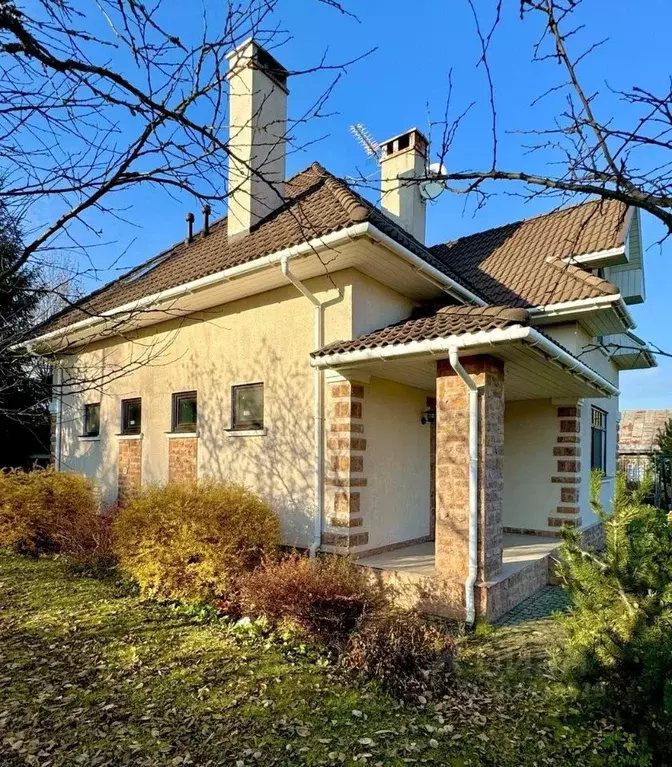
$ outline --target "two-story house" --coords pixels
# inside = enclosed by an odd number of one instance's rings
[[[600,535],[588,500],[591,466],[605,470],[604,498],[608,503],[615,468],[620,370],[656,364],[645,348],[638,354],[600,349],[600,339],[627,336],[629,350],[636,343],[628,305],[645,299],[639,213],[615,201],[591,201],[434,246],[425,242],[426,201],[415,179],[424,176],[429,145],[415,128],[382,144],[380,208],[373,205],[317,163],[285,179],[286,69],[251,40],[230,55],[230,196],[227,216],[204,227],[187,238],[57,315],[35,331],[32,350],[53,357],[55,370],[54,461],[59,470],[82,472],[96,481],[105,503],[122,502],[140,485],[211,478],[241,482],[269,500],[280,516],[285,544],[354,556],[413,605],[445,614],[495,618],[547,582],[549,557],[565,524],[585,531],[587,541]]]

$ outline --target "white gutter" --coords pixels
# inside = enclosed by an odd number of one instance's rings
[[[370,361],[385,361],[423,355],[449,354],[452,347],[458,350],[481,348],[502,343],[522,341],[537,349],[554,361],[605,392],[607,396],[613,396],[619,393],[617,388],[604,378],[534,328],[520,325],[513,325],[508,328],[444,337],[345,352],[337,352],[312,359],[311,364],[316,367],[326,368],[350,365]]]
[[[625,246],[618,246],[613,248],[600,251],[596,251],[574,256],[565,257],[562,260],[567,263],[574,264],[589,265],[619,256],[626,256],[626,251]],[[627,264],[627,256],[626,261]]]
[[[368,229],[367,234],[394,252],[408,262],[416,266],[421,276],[426,276],[433,282],[437,282],[448,292],[460,298],[478,306],[486,306],[486,302],[478,296],[457,282],[453,280],[444,273],[428,264],[425,260],[410,251],[395,240],[384,233],[371,224],[367,224]]]
[[[532,318],[545,317],[559,318],[568,315],[575,315],[579,313],[588,312],[610,307],[615,309],[620,313],[627,328],[634,328],[636,325],[629,310],[620,294],[600,296],[593,298],[549,304],[526,309]]]
[[[414,266],[419,275],[438,285],[447,292],[467,302],[485,306],[484,301],[444,273],[435,268],[368,222],[362,222],[346,228],[276,252],[169,289],[146,296],[34,338],[24,345],[31,347],[102,323],[108,320],[119,319],[144,309],[160,311],[160,304],[231,280],[279,264],[283,261],[305,256],[342,245],[362,236],[367,236],[384,245],[405,261]]]
[[[323,371],[315,367],[313,371],[314,395],[314,419],[315,465],[314,469],[315,483],[314,496],[315,500],[314,525],[314,535],[313,542],[310,548],[310,556],[314,557],[321,546],[323,509],[324,459],[323,447],[324,441],[323,383]],[[289,269],[289,257],[285,256],[281,261],[281,269],[284,276],[314,305],[314,349],[320,349],[324,343],[324,314],[322,305],[316,297]]]
[[[451,366],[464,382],[469,390],[469,432],[468,439],[469,461],[468,535],[468,568],[465,583],[465,620],[468,625],[473,625],[475,621],[475,605],[474,588],[477,576],[478,554],[478,457],[479,435],[479,397],[478,386],[465,370],[459,360],[458,348],[454,347],[449,347],[449,358]]]

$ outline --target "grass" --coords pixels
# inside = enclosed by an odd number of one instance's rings
[[[410,707],[382,694],[375,685],[348,679],[324,654],[254,629],[234,629],[222,620],[205,622],[201,613],[143,601],[117,584],[74,575],[61,560],[27,559],[0,553],[0,763],[3,767],[101,765],[163,766],[168,765],[399,765],[411,764],[470,765],[560,765],[647,764],[636,744],[611,721],[589,718],[583,710],[570,708],[554,697],[542,662],[496,664],[490,651],[507,631],[491,630],[464,646],[464,660],[450,697]]]

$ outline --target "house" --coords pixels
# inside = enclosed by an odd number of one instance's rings
[[[645,300],[639,213],[616,201],[593,201],[434,246],[425,242],[426,201],[417,182],[427,166],[428,140],[415,128],[395,136],[381,145],[381,207],[374,206],[317,163],[285,179],[286,69],[251,40],[230,54],[231,183],[228,216],[212,223],[206,207],[203,229],[194,234],[190,217],[187,238],[56,316],[35,331],[32,349],[53,357],[55,369],[54,454],[58,469],[83,472],[95,480],[106,502],[123,501],[140,485],[211,477],[242,482],[269,500],[281,517],[285,544],[353,556],[408,603],[446,615],[497,617],[547,582],[549,558],[563,526],[578,528],[590,542],[600,535],[588,498],[591,466],[605,470],[604,499],[608,503],[615,466],[620,371],[655,365],[650,353],[633,335],[629,305]]]
[[[635,482],[641,480],[647,468],[652,466],[651,457],[660,452],[657,442],[658,435],[672,418],[672,410],[621,410],[618,437],[618,460],[619,468],[626,473],[628,480]]]

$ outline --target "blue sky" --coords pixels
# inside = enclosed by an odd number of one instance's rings
[[[375,46],[377,50],[342,76],[326,108],[330,115],[296,130],[298,145],[317,142],[287,158],[289,175],[317,160],[338,175],[375,174],[375,165],[369,163],[347,130],[350,123],[363,122],[377,139],[382,140],[414,125],[427,132],[430,118],[438,119],[443,111],[449,73],[452,69],[454,114],[476,100],[448,161],[457,168],[487,166],[491,150],[487,85],[482,68],[475,68],[480,52],[467,0],[369,0],[344,3],[360,17],[358,22],[312,0],[283,0],[276,19],[292,38],[274,53],[289,70],[312,67],[327,49],[331,62],[345,61]],[[672,26],[672,3],[656,0],[636,4],[603,0],[592,0],[581,13],[587,29],[573,41],[577,44],[609,38],[593,55],[582,62],[580,73],[591,90],[600,91],[595,101],[596,113],[627,121],[629,112],[609,89],[626,89],[638,84],[663,91],[671,69],[667,33]],[[506,169],[540,168],[553,157],[549,154],[526,157],[520,130],[547,126],[562,104],[559,93],[532,106],[532,101],[561,75],[554,64],[533,65],[530,61],[531,46],[540,29],[535,22],[519,20],[517,0],[506,3],[501,25],[493,41],[491,57],[500,132],[499,166]],[[132,205],[134,221],[146,222],[141,228],[103,219],[103,240],[114,244],[98,248],[91,258],[103,269],[123,251],[122,266],[138,263],[184,236],[184,212],[199,208],[185,196],[172,197],[158,189],[145,188],[128,195],[125,204]],[[428,243],[449,239],[551,209],[557,202],[541,198],[526,202],[514,187],[498,185],[485,208],[476,211],[464,198],[446,193],[428,211]],[[632,308],[638,335],[672,352],[668,299],[672,280],[672,243],[657,244],[663,229],[650,215],[642,216],[646,257],[647,303]],[[660,359],[657,370],[626,372],[622,377],[622,408],[672,407],[672,360]],[[319,73],[290,80],[289,116],[300,114],[323,91],[333,75]],[[485,13],[495,2],[477,0],[478,11]],[[175,5],[176,13],[184,13],[182,3]],[[114,271],[101,275],[110,280]]]

